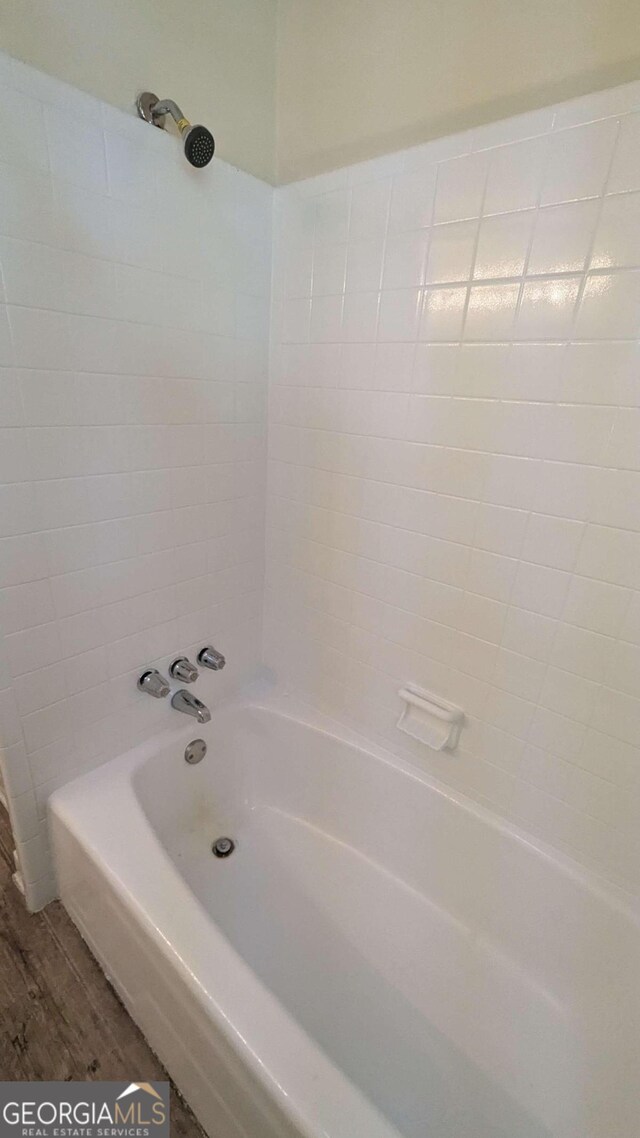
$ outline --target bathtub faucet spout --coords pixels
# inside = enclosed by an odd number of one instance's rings
[[[179,711],[196,718],[199,723],[203,724],[209,722],[211,718],[211,714],[208,708],[195,696],[190,692],[184,689],[177,690],[171,700],[172,706]]]

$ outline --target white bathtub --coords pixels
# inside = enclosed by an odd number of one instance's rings
[[[639,1138],[640,940],[638,918],[616,897],[470,804],[441,789],[417,771],[319,717],[281,703],[224,708],[204,729],[186,719],[172,736],[134,750],[54,794],[51,821],[61,899],[211,1137],[217,1138],[321,1138]],[[184,745],[198,735],[208,741],[209,753],[197,767],[183,762]],[[211,842],[223,834],[236,839],[237,850],[225,861],[212,857]]]

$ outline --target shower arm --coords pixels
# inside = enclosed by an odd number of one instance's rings
[[[174,119],[181,133],[191,125],[177,104],[172,99],[165,99],[157,102],[151,109],[153,119],[164,118],[168,114]]]

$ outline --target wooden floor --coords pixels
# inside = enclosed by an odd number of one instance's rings
[[[0,1080],[122,1080],[138,1082],[169,1078],[131,1019],[59,902],[54,902],[39,914],[29,914],[11,878],[13,841],[6,812],[0,804]],[[205,1138],[202,1129],[172,1086],[171,1134],[185,1138]]]

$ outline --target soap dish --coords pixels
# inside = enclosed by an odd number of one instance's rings
[[[402,731],[435,750],[454,750],[458,742],[464,717],[462,709],[413,684],[408,684],[397,693],[405,703],[405,707],[400,716],[397,727]]]

